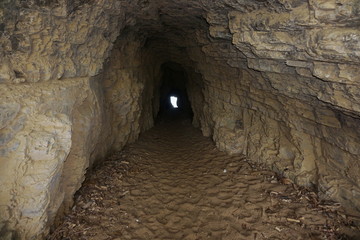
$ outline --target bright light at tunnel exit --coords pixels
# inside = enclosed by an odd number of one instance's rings
[[[170,99],[171,104],[173,107],[174,108],[178,108],[177,102],[178,98],[173,96],[171,96]]]

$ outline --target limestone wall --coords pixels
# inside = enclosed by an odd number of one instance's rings
[[[101,70],[104,60],[109,54],[112,44],[122,27],[120,23],[122,17],[119,4],[111,1],[67,1],[63,0],[55,1],[26,1],[8,0],[1,3],[0,13],[1,31],[0,42],[2,46],[0,83],[17,83],[46,81],[76,77],[94,76]]]
[[[96,126],[101,125],[101,104],[98,98],[97,91],[93,87],[92,80],[88,78],[77,78],[62,81],[13,85],[2,85],[1,90],[1,152],[0,159],[1,165],[0,172],[1,190],[0,194],[1,230],[6,239],[10,238],[30,239],[45,230],[49,221],[53,221],[58,209],[64,200],[79,187],[84,177],[84,173],[89,164],[90,159],[95,155],[94,147],[101,130]]]
[[[1,187],[0,204],[1,218],[0,233],[8,239],[16,238],[23,239],[38,239],[49,230],[49,224],[53,222],[56,216],[60,216],[72,206],[74,193],[79,189],[87,171],[93,165],[96,160],[103,158],[111,151],[120,150],[126,143],[136,140],[140,132],[153,126],[158,104],[153,98],[156,87],[159,83],[160,65],[157,69],[147,68],[145,55],[140,52],[143,42],[125,34],[119,38],[114,49],[101,74],[95,77],[74,78],[33,83],[9,84],[3,84],[1,90],[1,149],[0,162],[2,166],[0,176]]]
[[[223,42],[222,46],[213,42],[202,48],[203,56],[199,54],[193,56],[207,83],[203,92],[206,104],[203,110],[202,130],[205,134],[212,135],[219,148],[231,153],[244,153],[252,160],[263,162],[281,174],[302,185],[315,186],[323,197],[340,201],[346,208],[359,211],[360,178],[359,163],[360,136],[359,99],[359,79],[358,70],[360,49],[359,32],[357,27],[359,6],[357,1],[315,1],[305,2],[287,1],[283,9],[258,8],[246,13],[240,7],[238,11],[230,11],[222,18],[215,14],[207,14],[210,34],[213,38]],[[226,43],[228,39],[232,41],[233,46]],[[234,46],[244,54],[242,57]],[[207,62],[204,67],[201,62]],[[212,57],[213,52],[218,54]]]
[[[112,54],[105,67],[102,82],[106,104],[106,109],[111,125],[110,135],[108,136],[107,140],[111,145],[112,150],[121,150],[124,145],[137,139],[140,132],[144,131],[152,127],[158,110],[158,100],[155,96],[160,83],[160,65],[147,51],[143,49],[144,40],[136,34],[130,33],[125,33],[119,36],[112,51]]]
[[[38,239],[46,233],[56,217],[61,215],[71,207],[74,193],[80,188],[86,173],[97,160],[103,158],[111,151],[121,149],[127,142],[135,140],[141,131],[153,126],[153,116],[156,112],[148,102],[152,101],[154,76],[159,73],[142,65],[140,51],[143,41],[125,36],[121,39],[108,60],[113,43],[122,28],[120,5],[115,2],[95,1],[90,5],[88,1],[70,2],[61,1],[37,2],[25,2],[7,1],[1,10],[3,32],[0,39],[3,47],[1,60],[0,83],[1,110],[0,115],[0,184],[0,235],[2,239]],[[101,71],[104,65],[106,70]]]

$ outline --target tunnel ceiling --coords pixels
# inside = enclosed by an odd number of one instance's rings
[[[350,83],[346,91],[350,93],[358,74],[355,65],[359,63],[359,8],[355,1],[304,1],[296,0],[278,1],[274,0],[262,1],[104,1],[96,0],[60,1],[42,0],[32,1],[8,0],[1,3],[2,8],[0,17],[2,36],[0,40],[3,48],[2,57],[4,73],[0,78],[0,82],[35,82],[53,79],[87,76],[93,76],[99,73],[103,66],[104,61],[109,55],[116,38],[127,32],[135,33],[149,48],[158,49],[151,54],[157,55],[165,61],[172,61],[191,66],[196,66],[195,62],[204,61],[210,58],[231,67],[238,67],[240,58],[247,58],[246,64],[248,68],[265,73],[291,74],[300,78],[314,77],[323,81],[333,83]],[[318,94],[316,90],[303,93],[320,101],[325,102],[350,113],[358,113],[360,108],[359,104],[350,104],[357,96],[353,93],[348,96],[343,96],[346,101],[338,102],[331,96]],[[336,88],[328,87],[333,96],[344,90],[345,85]],[[293,92],[292,97],[299,96],[299,92]],[[329,70],[334,73],[330,76],[325,72]],[[201,67],[197,65],[197,70],[201,71]],[[277,83],[272,86],[278,88]]]

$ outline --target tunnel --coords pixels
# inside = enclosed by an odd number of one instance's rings
[[[122,151],[139,139],[141,147],[142,135],[177,124],[174,130],[180,140],[185,136],[197,147],[190,151],[205,150],[197,156],[206,156],[214,149],[197,146],[197,132],[212,142],[221,159],[235,158],[247,165],[246,169],[255,164],[300,188],[312,189],[321,202],[336,202],[351,219],[359,225],[360,207],[360,69],[360,9],[358,0],[324,0],[320,1],[276,0],[167,1],[159,0],[74,0],[5,0],[0,2],[0,100],[0,239],[44,239],[74,207],[75,195],[91,173],[109,157]],[[240,232],[251,232],[250,223],[230,226]],[[178,109],[170,106],[170,97],[178,97]],[[263,239],[258,232],[253,236],[233,239]],[[287,217],[288,221],[300,225],[304,220]],[[229,169],[221,166],[221,173],[230,175]],[[155,137],[151,142],[162,141],[169,138]],[[274,226],[275,232],[281,235],[282,228]],[[247,205],[241,205],[238,209],[245,209]],[[213,236],[208,239],[223,239]]]
[[[160,90],[160,106],[159,111],[156,118],[160,120],[188,119],[191,120],[193,115],[192,111],[191,106],[187,92],[187,79],[185,70],[178,64],[169,62],[161,65],[162,78]],[[176,98],[173,103],[171,98]]]

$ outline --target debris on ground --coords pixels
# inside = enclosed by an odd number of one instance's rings
[[[74,207],[64,218],[63,222],[48,236],[48,240],[54,240],[157,239],[309,239],[359,239],[359,228],[353,223],[360,218],[346,214],[338,203],[321,200],[314,190],[296,186],[292,181],[267,170],[264,166],[249,161],[243,156],[229,156],[217,150],[209,138],[201,136],[200,132],[189,125],[182,124],[178,126],[156,127],[146,133],[135,143],[126,147],[124,151],[116,153],[94,169],[76,195]]]

